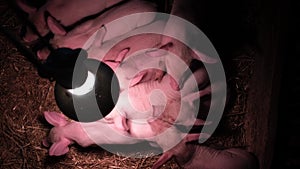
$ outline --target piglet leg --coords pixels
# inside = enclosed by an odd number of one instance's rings
[[[182,147],[182,145],[192,141],[198,140],[200,134],[188,134],[178,145],[168,151],[163,153],[162,155],[155,163],[152,167],[152,169],[157,169],[159,168],[168,161],[171,160],[171,159],[174,155],[179,153],[180,152],[184,152],[185,150],[183,145]]]

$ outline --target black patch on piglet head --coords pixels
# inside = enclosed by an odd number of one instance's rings
[[[52,51],[51,52],[46,61],[38,67],[38,71],[40,76],[52,80],[56,80],[57,84],[58,83],[65,88],[68,89],[80,86],[83,84],[87,75],[87,71],[83,63],[84,59],[85,61],[87,57],[87,53],[85,50],[79,49],[61,48],[59,48]],[[80,71],[76,74],[76,78],[73,79],[73,73],[76,62],[77,62],[77,67]],[[72,78],[73,80],[73,87],[72,84]]]

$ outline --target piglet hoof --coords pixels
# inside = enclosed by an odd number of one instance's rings
[[[50,147],[51,144],[49,142],[47,138],[45,138],[45,140],[44,138],[42,142],[43,146],[48,147]]]

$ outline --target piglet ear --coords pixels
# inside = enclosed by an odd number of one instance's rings
[[[95,48],[99,48],[102,47],[103,41],[106,34],[107,30],[104,24],[100,29],[95,32],[85,43],[83,47],[85,49]],[[87,28],[83,28],[81,29],[85,29]],[[82,27],[77,28],[79,29]],[[101,54],[102,53],[98,54],[101,55]]]
[[[121,51],[115,59],[116,60],[104,60],[104,62],[114,70],[119,66],[126,56],[129,51],[129,48],[126,48],[122,50]]]
[[[44,112],[45,119],[48,121],[46,122],[48,122],[54,126],[65,126],[68,122],[65,117],[65,116],[62,115],[62,114],[55,112]]]
[[[53,34],[60,35],[66,35],[67,32],[66,31],[62,25],[56,20],[52,17],[50,15],[47,19],[47,23],[49,28]]]
[[[192,55],[194,59],[199,60],[202,62],[211,64],[219,62],[218,61],[218,59],[210,57],[206,55],[195,49],[193,49]]]
[[[65,154],[69,151],[69,147],[68,146],[70,143],[70,141],[66,139],[63,139],[59,142],[55,143],[50,147],[49,154],[51,156],[60,156]]]
[[[122,50],[121,51],[118,55],[116,59],[116,61],[120,63],[121,62],[124,60],[130,49],[128,48],[126,48]]]
[[[48,57],[50,54],[50,50],[47,48],[45,47],[37,51],[37,55],[39,60],[45,61]]]
[[[165,50],[163,49],[154,49],[152,50],[147,51],[144,53],[148,56],[153,57],[160,57],[165,55],[169,53]]]
[[[21,0],[17,0],[16,2],[17,6],[25,12],[29,14],[32,14],[36,12],[37,10],[37,8],[32,7],[26,4]]]
[[[147,72],[145,71],[143,71],[139,73],[130,81],[130,87],[131,87],[139,83],[140,81],[141,83],[144,77],[145,77]]]
[[[92,46],[99,47],[102,45],[104,38],[107,32],[107,29],[104,24],[96,33],[97,34],[93,36],[95,37],[89,42],[92,43],[87,45],[88,47]]]

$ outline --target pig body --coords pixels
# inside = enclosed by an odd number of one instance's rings
[[[157,48],[163,36],[161,33],[163,32],[166,22],[163,20],[156,20],[148,24],[137,28],[119,36],[115,36],[114,38],[107,40],[106,36],[111,37],[112,33],[108,33],[110,27],[114,26],[114,22],[107,25],[105,25],[95,33],[91,39],[84,47],[88,53],[88,57],[94,59],[102,61],[106,63],[116,60],[120,63],[123,59],[125,61],[119,66],[121,67],[120,74],[126,74],[126,79],[132,79],[134,75],[140,71],[151,67],[157,69],[157,71],[150,70],[153,72],[143,72],[139,80],[144,81],[151,79],[161,78],[161,71],[164,71],[170,74],[180,86],[184,83],[182,77],[189,70],[189,66],[192,60],[195,59],[210,64],[218,63],[218,60],[207,56],[195,50],[191,49],[184,44],[178,41],[170,46]],[[141,18],[151,18],[152,13],[141,14]],[[124,23],[129,19],[123,18],[116,21],[118,22]],[[133,59],[126,60],[129,55],[135,55]],[[128,51],[121,58],[120,55],[124,50]],[[173,83],[171,88],[176,89],[177,85]],[[105,27],[109,25],[109,29]],[[95,42],[91,40],[96,39]],[[177,50],[178,47],[181,51]],[[130,19],[133,16],[129,16]]]
[[[166,130],[168,130],[165,134],[171,135],[175,138],[171,140],[175,142],[182,138],[181,133],[176,131],[176,128],[172,124],[176,119],[176,115],[179,114],[180,100],[180,95],[179,91],[174,91],[169,85],[171,78],[170,76],[164,76],[161,82],[155,81],[151,81],[139,84],[129,88],[121,92],[119,99],[117,103],[113,112],[106,117],[113,120],[115,124],[124,124],[118,129],[129,129],[127,130],[132,137],[146,140],[151,142],[155,147],[157,146],[163,149],[167,149],[168,146],[174,145],[169,142],[168,141],[169,145],[167,145],[163,139],[159,135]],[[163,124],[158,128],[153,128],[150,123],[156,123]]]
[[[153,3],[137,0],[131,0],[119,6],[117,6],[105,12],[101,15],[94,19],[85,22],[79,25],[72,30],[68,32],[64,30],[64,29],[57,21],[50,17],[48,19],[48,23],[50,30],[54,33],[54,37],[50,41],[50,45],[54,48],[69,48],[73,49],[80,48],[84,48],[84,46],[92,35],[103,26],[115,20],[124,16],[136,13],[147,12],[152,12],[156,11],[156,7]],[[118,25],[110,24],[106,27],[107,31],[106,35],[103,39],[103,42],[126,33],[135,29],[136,28],[149,23],[154,19],[155,15],[139,15],[137,14],[129,20],[124,23]],[[50,52],[47,48],[37,52],[39,57],[39,58],[46,59]]]
[[[181,91],[172,89],[171,84],[178,85],[171,75],[161,76],[161,72],[169,70],[165,63],[173,58],[165,59],[170,56],[157,50],[159,54],[154,56],[146,54],[143,51],[133,57],[129,57],[128,60],[124,59],[129,51],[133,49],[141,49],[135,45],[131,39],[138,38],[143,38],[143,35],[127,39],[120,45],[115,48],[121,50],[116,58],[108,59],[100,52],[106,53],[109,48],[110,41],[102,43],[105,36],[105,29],[103,29],[96,34],[101,43],[92,43],[88,50],[90,56],[109,64],[115,70],[118,77],[120,79],[121,89],[120,97],[115,109],[106,117],[112,120],[118,129],[128,133],[135,138],[140,138],[145,139],[160,147],[164,150],[168,150],[173,144],[169,144],[164,138],[169,138],[174,137],[173,141],[174,145],[182,139],[184,135],[177,130],[173,125],[175,123],[190,126],[195,123],[203,124],[203,121],[197,121],[194,113],[196,110],[193,101],[202,96],[211,94],[209,85],[200,92],[196,91],[198,84],[208,83],[208,77],[205,69],[200,69],[194,73],[196,81],[196,83],[193,83],[193,78],[188,79],[182,87]],[[131,80],[138,79],[137,82],[141,82],[141,78],[146,74],[138,74],[138,77],[135,76],[141,68],[149,68],[147,67],[160,69],[157,77],[163,76],[162,79],[156,77],[157,71],[150,72],[155,75],[150,77],[156,78],[151,80],[151,78],[142,83],[133,83],[136,85],[129,85]],[[161,29],[160,22],[145,26],[146,29],[158,28]],[[145,47],[153,42],[157,42],[160,36],[155,36],[154,40],[150,40],[150,43],[146,43]],[[167,137],[154,137],[166,130]],[[91,136],[97,139],[101,138],[96,133]],[[154,64],[149,66],[147,60]],[[140,128],[147,129],[146,132],[140,130]],[[95,123],[94,125],[94,129],[99,128]],[[174,65],[168,65],[176,67],[176,61]],[[126,44],[127,40],[131,43]],[[101,145],[101,140],[98,141]]]
[[[143,1],[137,0],[131,0],[126,3],[111,9],[105,12],[101,15],[96,18],[83,23],[75,28],[75,29],[69,32],[61,33],[57,32],[53,29],[55,35],[53,39],[50,43],[56,48],[60,48],[64,47],[73,49],[78,48],[82,48],[88,39],[94,33],[103,26],[115,20],[124,16],[136,13],[147,12],[151,12],[156,11],[156,7],[151,3]],[[147,18],[136,15],[136,17],[131,19],[131,23],[122,24],[122,28],[112,25],[107,29],[108,31],[105,36],[103,40],[105,41],[121,35],[130,31],[142,25],[149,23],[154,20],[154,15],[148,15]],[[78,40],[77,44],[71,44]]]
[[[116,130],[121,136],[112,135],[108,137],[105,133],[98,132],[104,123],[95,123],[82,124],[75,122],[71,122],[67,125],[54,127],[51,131],[49,140],[53,143],[59,142],[65,139],[56,139],[59,138],[69,138],[66,140],[72,140],[64,144],[66,148],[70,143],[76,142],[83,146],[87,146],[93,143],[100,144],[120,144],[135,144],[140,139],[150,141],[155,146],[161,147],[165,152],[154,165],[153,168],[158,168],[172,157],[174,157],[180,166],[186,168],[221,169],[255,169],[257,166],[254,158],[248,153],[239,149],[233,149],[217,150],[204,146],[186,143],[190,141],[198,140],[200,134],[182,134],[173,124],[182,124],[186,126],[197,124],[204,124],[202,120],[197,120],[194,113],[195,109],[194,100],[199,97],[211,94],[210,86],[207,86],[200,91],[194,91],[196,86],[189,82],[189,77],[182,86],[181,90],[183,99],[180,91],[172,89],[170,84],[181,85],[180,79],[185,71],[186,67],[181,67],[178,72],[176,62],[166,59],[162,69],[166,70],[169,74],[175,74],[174,79],[168,75],[162,76],[161,82],[156,79],[125,88],[121,91],[119,100],[114,110],[104,119],[106,124],[111,125],[112,130]],[[189,49],[180,42],[168,37],[163,37],[159,45],[155,44],[158,48],[166,50],[180,57],[187,66],[194,59],[209,63],[215,63],[216,61]],[[81,139],[73,135],[78,135],[71,132],[67,134],[68,128],[72,123],[89,129],[90,133]],[[125,49],[135,46],[133,40],[132,42],[114,47],[116,54],[103,59],[107,62],[113,61]],[[208,79],[206,72],[202,70],[195,72],[197,84],[207,83]],[[167,55],[164,52],[158,51],[150,52],[149,57],[159,57]],[[172,24],[164,30],[171,30],[177,34],[185,28],[173,29]],[[173,14],[182,14],[178,6],[173,5]],[[184,1],[176,0],[174,4],[179,4]],[[60,151],[64,153],[51,155],[60,155],[66,153],[66,151]],[[185,106],[181,105],[182,98]],[[128,135],[131,139],[124,137]],[[101,49],[98,45],[97,49]],[[146,46],[151,48],[154,46]],[[174,148],[171,148],[178,143]]]
[[[160,147],[164,150],[167,150],[180,141],[186,134],[179,132],[173,124],[184,120],[185,125],[203,124],[203,120],[196,120],[194,112],[180,112],[180,106],[192,106],[190,105],[181,105],[181,96],[179,91],[174,90],[170,87],[170,83],[173,79],[169,75],[165,75],[161,81],[151,81],[138,84],[121,92],[118,102],[112,112],[103,119],[99,121],[90,123],[68,122],[56,114],[50,113],[45,113],[46,120],[55,126],[55,127],[51,129],[48,140],[45,144],[53,143],[50,149],[50,155],[62,155],[68,151],[68,145],[75,142],[83,146],[88,146],[92,144],[133,144],[139,142],[136,140],[146,140],[150,142],[154,145]],[[188,97],[183,97],[183,102],[186,99],[190,99],[189,95]],[[184,116],[178,114],[192,114],[193,115]],[[178,119],[177,117],[183,118],[185,119]],[[170,143],[169,137],[172,140]],[[139,130],[142,128],[146,130]]]
[[[166,151],[168,150],[173,146],[179,143],[186,134],[179,131],[176,127],[176,125],[182,125],[188,127],[195,125],[205,125],[204,121],[200,119],[196,119],[197,115],[197,99],[210,94],[210,86],[205,87],[202,91],[198,91],[197,84],[207,83],[207,77],[200,77],[205,73],[205,69],[198,69],[185,83],[181,90],[175,90],[170,86],[177,82],[169,75],[164,75],[161,81],[152,81],[144,82],[128,88],[120,94],[120,102],[116,104],[116,109],[119,115],[123,116],[123,121],[127,119],[127,127],[122,127],[130,129],[128,131],[134,138],[143,138]],[[121,123],[116,121],[115,123]],[[113,117],[112,119],[117,119]]]
[[[53,112],[44,112],[44,115],[47,121],[55,127],[51,129],[49,136],[42,142],[47,147],[51,145],[49,152],[49,154],[55,156],[59,156],[64,154],[68,152],[69,150],[68,146],[71,144],[76,143],[84,147],[86,147],[95,144],[133,144],[139,142],[139,140],[131,138],[130,135],[122,130],[116,130],[115,126],[112,122],[105,119],[100,120],[95,122],[87,123],[73,122],[67,121],[66,117],[59,113]],[[92,140],[87,133],[92,134],[98,135]]]
[[[257,159],[255,156],[244,150],[236,148],[232,148],[221,150],[219,150],[197,144],[187,143],[186,139],[182,139],[184,140],[172,149],[164,153],[153,166],[153,169],[156,169],[163,165],[164,163],[172,158],[175,158],[176,162],[182,167],[186,169],[193,169],[197,168],[206,169],[259,169],[259,165]],[[188,140],[191,141],[193,140]]]
[[[41,36],[45,36],[49,32],[49,28],[46,21],[44,17],[45,17],[46,12],[49,12],[51,16],[52,16],[57,20],[64,26],[68,26],[73,24],[83,18],[91,15],[96,14],[122,1],[123,0],[91,0],[87,1],[83,0],[71,0],[67,1],[61,0],[51,0],[47,1],[44,5],[39,8],[34,8],[27,5],[21,0],[17,0],[17,4],[21,9],[29,14],[29,21],[31,21],[36,28],[38,32]],[[23,39],[28,42],[30,42],[37,39],[39,37],[29,29],[27,29],[27,32]]]

